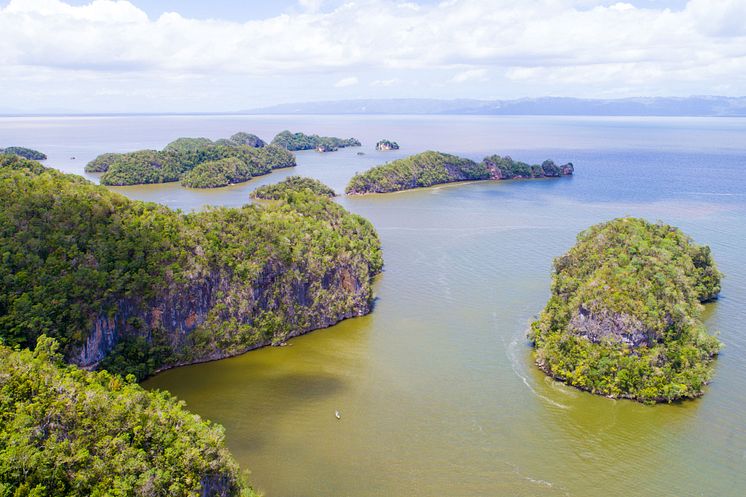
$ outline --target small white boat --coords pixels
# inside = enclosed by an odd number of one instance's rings
[[[341,419],[341,415],[339,411],[337,409],[335,412],[335,416],[338,420]]]

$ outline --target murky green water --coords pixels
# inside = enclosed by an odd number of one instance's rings
[[[339,199],[344,206],[373,220],[383,240],[386,269],[377,282],[377,301],[373,314],[292,340],[289,347],[258,350],[236,358],[168,371],[144,383],[149,388],[166,388],[186,401],[191,410],[226,426],[228,444],[257,487],[271,497],[341,496],[637,496],[746,496],[746,284],[746,119],[430,118],[352,117],[138,118],[77,123],[75,143],[85,143],[86,131],[113,138],[77,152],[60,145],[60,157],[138,146],[160,146],[180,134],[220,136],[242,129],[267,137],[284,128],[357,137],[365,142],[365,157],[353,149],[330,154],[298,153],[299,166],[238,186],[206,192],[167,185],[118,189],[133,197],[163,202],[184,209],[201,208],[205,203],[239,205],[247,201],[250,189],[292,173],[314,176],[341,190],[352,174],[380,161],[431,148],[479,158],[489,152],[507,152],[522,160],[538,161],[548,157],[576,163],[576,177],[557,180],[466,184],[383,196]],[[726,278],[721,300],[707,307],[707,323],[726,345],[707,395],[697,401],[650,407],[592,396],[550,381],[533,366],[524,331],[547,300],[551,259],[571,247],[576,233],[594,223],[623,215],[638,215],[679,225],[699,242],[711,245]],[[65,120],[30,123],[39,135],[64,134]],[[395,154],[375,153],[372,145],[380,138],[395,139],[405,146]]]

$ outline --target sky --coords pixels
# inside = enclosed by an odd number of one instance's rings
[[[746,95],[746,0],[631,0],[624,2],[589,0],[233,0],[0,0],[0,112],[206,112],[235,111],[291,102],[369,98],[507,99],[548,96],[619,98],[635,96]]]

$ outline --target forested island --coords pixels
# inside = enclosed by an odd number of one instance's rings
[[[239,208],[215,208],[187,215],[156,204],[134,201],[74,175],[67,175],[15,156],[4,156],[0,165],[0,250],[5,262],[0,268],[0,337],[7,346],[33,347],[40,335],[56,338],[67,361],[88,368],[101,368],[142,378],[160,369],[231,356],[262,346],[286,341],[290,337],[370,312],[373,276],[382,269],[379,237],[369,222],[308,189],[277,194],[277,200],[265,206],[249,205]]]
[[[678,399],[699,397],[711,377],[715,358],[720,348],[718,340],[707,332],[701,320],[702,303],[716,299],[720,291],[720,275],[708,247],[696,245],[678,229],[664,224],[653,224],[641,219],[621,218],[592,227],[578,236],[577,244],[566,254],[555,260],[550,299],[538,320],[532,324],[529,336],[536,349],[536,363],[548,375],[581,389],[615,398],[627,398],[645,402],[670,402]]]
[[[317,135],[308,135],[299,132],[295,133],[286,130],[277,134],[272,141],[272,144],[291,151],[310,150],[314,149],[320,152],[329,152],[338,150],[340,148],[361,146],[361,142],[354,138],[343,139],[335,137],[325,137]]]
[[[222,139],[214,142],[206,138],[180,138],[170,143],[161,151],[145,150],[126,153],[104,153],[86,165],[86,172],[104,172],[99,181],[105,185],[115,186],[173,182],[181,180],[185,186],[200,188],[220,187],[249,180],[253,177],[269,173],[273,169],[296,166],[294,155],[280,147],[269,145],[254,135],[242,132],[235,134],[228,139]]]
[[[400,148],[397,142],[395,142],[385,139],[383,139],[376,143],[376,150],[383,151],[397,150]]]
[[[264,185],[254,190],[251,194],[251,198],[266,200],[279,200],[287,194],[291,192],[300,192],[313,194],[328,197],[336,197],[335,191],[320,181],[312,178],[297,176],[291,176],[276,184]]]
[[[39,161],[47,159],[47,155],[43,153],[36,150],[23,147],[12,146],[4,149],[0,148],[0,155],[4,154],[15,155],[22,157],[22,158]]]
[[[427,151],[409,157],[374,167],[363,173],[356,174],[350,181],[346,189],[346,193],[352,195],[393,192],[461,181],[487,180],[524,179],[566,176],[574,173],[574,166],[570,163],[559,166],[549,159],[540,165],[530,165],[514,160],[509,157],[492,156],[486,158],[480,163],[453,155],[432,151]]]
[[[256,495],[244,480],[238,465],[226,448],[223,427],[204,420],[186,410],[184,404],[165,392],[148,392],[136,384],[133,377],[125,378],[102,371],[94,373],[63,364],[56,340],[40,335],[33,351],[26,348],[17,352],[0,344],[0,495],[44,497],[73,496],[119,496],[226,497],[252,497]]]

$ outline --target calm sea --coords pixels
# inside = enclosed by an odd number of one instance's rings
[[[433,117],[345,116],[167,116],[159,117],[49,118],[0,118],[0,146],[25,145],[48,153],[50,166],[82,175],[84,164],[99,153],[161,147],[179,136],[225,137],[241,129],[268,139],[282,129],[361,139],[365,146],[332,153],[300,152],[296,169],[280,171],[242,185],[208,191],[186,190],[177,184],[115,189],[126,195],[191,211],[209,204],[237,206],[248,202],[251,189],[295,173],[317,178],[342,191],[350,176],[375,164],[430,149],[481,159],[491,153],[507,154],[529,163],[549,159],[576,164],[576,177],[547,180],[461,184],[391,195],[338,199],[343,206],[372,220],[382,237],[386,267],[376,284],[377,298],[373,314],[295,339],[286,347],[259,350],[231,359],[169,371],[146,382],[145,387],[169,389],[198,414],[225,425],[228,444],[257,487],[270,497],[465,496],[746,496],[746,123],[746,119],[692,118]],[[593,396],[546,379],[533,365],[525,331],[548,297],[551,260],[571,247],[578,232],[593,224],[628,214],[678,225],[700,243],[710,245],[725,277],[721,300],[706,307],[706,324],[725,344],[712,385],[700,400],[652,407]],[[382,137],[398,141],[403,147],[397,152],[375,152],[374,143]]]

